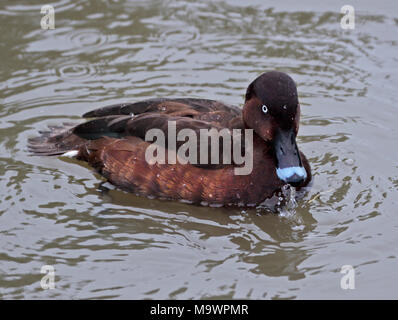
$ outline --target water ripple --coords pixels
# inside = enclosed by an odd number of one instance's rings
[[[0,266],[1,298],[195,298],[341,298],[339,270],[343,264],[352,264],[358,271],[358,290],[350,293],[354,298],[394,297],[396,285],[397,202],[398,174],[396,150],[397,62],[396,53],[398,20],[377,3],[361,1],[373,10],[358,10],[356,31],[341,31],[339,9],[318,1],[309,1],[316,8],[278,2],[273,9],[263,1],[184,1],[60,0],[53,3],[56,11],[56,30],[40,30],[40,2],[22,5],[4,1],[0,4],[1,24],[8,27],[1,34],[0,105]],[[315,176],[312,188],[302,191],[293,216],[253,210],[198,207],[167,201],[145,199],[101,184],[102,179],[95,171],[75,159],[31,157],[26,153],[26,140],[51,125],[81,120],[80,114],[93,108],[114,103],[169,96],[191,96],[221,100],[235,104],[241,103],[248,83],[261,72],[276,69],[288,72],[297,81],[303,113],[298,142],[311,164]],[[57,275],[56,290],[43,291],[40,287],[40,267],[44,264],[55,264]]]
[[[82,80],[95,76],[100,70],[97,65],[89,64],[68,64],[57,67],[55,70],[55,74],[60,78],[67,80]]]
[[[91,29],[87,29],[85,30],[78,30],[71,32],[69,36],[71,41],[75,46],[79,48],[84,47],[88,47],[92,48],[95,47],[99,47],[106,43],[107,39],[106,35],[99,31],[94,29],[90,30]]]

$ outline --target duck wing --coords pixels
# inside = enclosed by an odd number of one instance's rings
[[[94,140],[105,137],[122,139],[139,138],[143,140],[152,142],[154,140],[147,140],[147,135],[150,130],[154,129],[158,130],[156,136],[160,133],[164,142],[164,148],[170,151],[178,151],[181,146],[188,142],[193,143],[193,147],[196,151],[196,163],[190,163],[199,167],[217,169],[223,167],[220,163],[232,164],[233,162],[224,161],[224,147],[225,140],[231,141],[229,146],[227,141],[225,147],[229,149],[225,156],[232,160],[231,150],[234,137],[242,138],[241,131],[234,131],[229,128],[221,126],[219,121],[207,121],[194,119],[190,117],[180,116],[176,116],[173,114],[148,112],[133,117],[122,115],[103,116],[81,124],[77,126],[73,129],[72,134],[86,140]],[[218,154],[219,160],[215,160],[216,164],[211,162],[212,152]],[[203,139],[207,139],[207,146],[201,145]],[[214,143],[217,145],[215,151],[211,150]],[[244,153],[243,145],[241,141],[241,152]],[[202,154],[207,151],[207,160]],[[182,132],[185,129],[189,129],[189,131]],[[159,143],[156,138],[156,143]]]
[[[160,98],[158,99],[152,99],[131,103],[116,104],[104,107],[85,113],[82,117],[89,118],[93,118],[118,115],[140,115],[149,113],[164,114],[172,116],[177,116],[200,120],[211,123],[215,125],[231,129],[236,128],[243,128],[243,124],[241,118],[241,109],[235,106],[229,105],[218,101],[206,99],[184,98],[178,98],[172,99]]]
[[[223,160],[224,136],[232,140],[233,129],[243,129],[244,125],[241,116],[241,110],[237,107],[228,105],[218,101],[203,99],[151,99],[134,103],[113,105],[97,109],[84,114],[83,117],[95,118],[73,127],[69,125],[63,131],[61,126],[56,130],[52,130],[39,137],[30,139],[29,148],[34,154],[47,155],[55,155],[64,153],[70,150],[79,150],[89,141],[104,138],[126,139],[131,142],[136,140],[129,138],[138,138],[144,141],[148,131],[152,129],[159,129],[164,133],[166,149],[173,147],[179,149],[188,139],[177,141],[175,145],[168,142],[170,124],[174,126],[177,137],[182,129],[191,129],[197,137],[197,155],[201,154],[199,137],[202,128],[209,133],[208,144],[208,163],[194,165],[207,168],[219,168],[224,165],[211,164],[211,141],[218,142],[218,153],[220,157],[220,163],[225,163]],[[222,135],[218,134],[224,129],[228,129]],[[244,151],[242,146],[242,155]]]

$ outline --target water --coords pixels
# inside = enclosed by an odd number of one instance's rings
[[[0,59],[0,299],[85,298],[250,298],[254,299],[291,298],[398,298],[397,248],[398,238],[397,196],[398,182],[397,144],[398,24],[396,1],[351,1],[356,11],[356,30],[341,30],[340,23],[342,1],[327,4],[307,0],[305,5],[292,1],[218,1],[97,1],[61,0],[52,2],[55,8],[55,30],[42,30],[40,26],[42,1],[2,1],[0,5]],[[103,179],[86,165],[72,159],[31,157],[26,152],[26,141],[48,125],[79,120],[80,115],[94,108],[110,104],[156,97],[187,97],[210,98],[241,105],[247,85],[259,74],[272,68],[289,73],[297,81],[302,109],[299,145],[310,161],[314,175],[313,186],[277,215],[263,208],[251,209],[212,208],[136,197],[103,184]],[[353,265],[355,272],[355,290],[340,289],[342,265]],[[55,269],[55,289],[43,290],[40,286],[42,265],[52,265]]]

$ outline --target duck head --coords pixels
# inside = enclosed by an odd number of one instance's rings
[[[247,89],[243,111],[243,120],[246,127],[250,128],[269,145],[276,161],[276,172],[279,179],[294,186],[298,186],[304,182],[307,177],[307,173],[302,163],[301,157],[296,142],[296,137],[299,129],[300,109],[300,105],[298,101],[297,89],[295,83],[291,77],[284,73],[275,71],[271,71],[261,75],[252,82]]]

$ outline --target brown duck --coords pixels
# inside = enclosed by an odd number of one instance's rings
[[[282,72],[272,71],[260,75],[248,86],[243,109],[212,100],[202,99],[153,99],[132,103],[119,104],[105,107],[86,113],[82,117],[95,119],[78,125],[65,124],[61,127],[50,127],[50,131],[29,140],[29,150],[36,155],[70,155],[87,162],[115,186],[142,196],[179,200],[197,204],[254,206],[259,204],[279,191],[284,184],[300,187],[306,186],[311,179],[311,169],[306,157],[298,149],[296,141],[299,126],[300,110],[296,86],[291,77]],[[183,129],[191,129],[197,133],[203,129],[253,129],[252,168],[250,174],[236,175],[234,169],[243,165],[234,162],[223,164],[222,157],[219,164],[183,163],[149,163],[144,155],[152,142],[144,140],[149,129],[160,129],[166,136],[165,154],[176,151],[168,140],[168,125],[171,121],[175,124],[177,133]],[[218,152],[223,155],[223,145],[220,141]],[[180,147],[185,141],[177,141],[176,148]],[[246,150],[242,147],[242,154]]]

